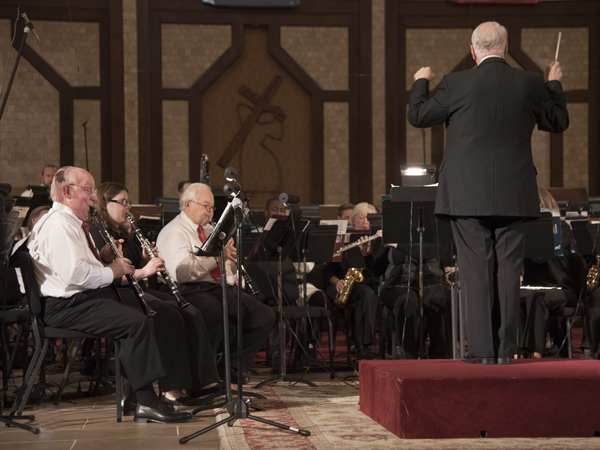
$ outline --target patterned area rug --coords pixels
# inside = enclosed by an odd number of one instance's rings
[[[407,440],[399,438],[359,411],[358,405],[359,393],[357,388],[340,383],[318,383],[318,388],[301,385],[291,386],[281,384],[263,388],[257,391],[266,396],[268,400],[253,400],[253,403],[265,408],[265,412],[251,412],[251,414],[289,426],[310,431],[312,436],[306,437],[249,419],[238,420],[233,427],[223,425],[218,428],[221,438],[221,449],[228,450],[291,449],[415,449],[419,450],[456,449],[546,449],[551,450],[566,449],[600,449],[600,438],[578,439],[501,439]],[[217,420],[223,420],[227,414],[219,414]]]

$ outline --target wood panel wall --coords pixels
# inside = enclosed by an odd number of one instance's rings
[[[109,181],[125,182],[124,133],[123,35],[122,22],[122,0],[81,0],[75,3],[64,0],[52,1],[26,0],[20,1],[4,0],[0,6],[0,18],[9,19],[13,28],[17,9],[19,5],[26,11],[34,27],[36,20],[86,22],[97,22],[100,30],[100,86],[72,86],[43,58],[29,45],[25,44],[22,55],[59,93],[60,109],[60,166],[74,165],[74,101],[81,99],[99,100],[101,104],[101,157],[102,163],[101,174],[102,182]],[[18,22],[13,51],[18,51],[21,44],[23,33],[23,20]],[[28,36],[26,43],[33,39],[33,36]]]
[[[372,138],[370,77],[355,76],[371,73],[371,0],[303,0],[299,7],[287,9],[239,8],[216,8],[196,0],[161,1],[157,0],[138,0],[139,142],[140,201],[150,202],[162,193],[162,163],[163,159],[162,128],[162,100],[185,100],[189,102],[189,178],[193,181],[199,180],[201,147],[200,106],[202,94],[243,52],[242,37],[244,26],[255,25],[268,27],[268,45],[270,54],[304,87],[311,97],[311,203],[322,203],[324,198],[323,148],[323,103],[334,101],[348,102],[350,106],[350,200],[372,199]],[[163,23],[231,25],[233,32],[231,47],[188,89],[162,88],[161,83],[161,27]],[[347,90],[323,90],[280,45],[280,30],[282,26],[348,27],[349,33],[349,85]]]
[[[509,29],[509,53],[524,69],[542,74],[542,70],[521,48],[521,28],[587,27],[589,31],[589,89],[565,91],[567,102],[587,103],[589,108],[589,162],[588,167],[590,196],[600,194],[600,119],[600,1],[578,1],[566,2],[545,1],[535,5],[454,4],[446,1],[430,0],[386,0],[386,126],[386,177],[387,183],[400,184],[398,166],[406,161],[407,154],[406,145],[406,106],[411,92],[406,90],[406,30],[413,28],[431,29],[472,28],[485,21],[495,20]],[[563,187],[563,135],[552,134],[550,139],[551,187]],[[439,167],[443,157],[443,125],[432,128],[432,161]],[[457,64],[453,71],[465,70],[474,66],[474,62],[465,47],[465,58]]]

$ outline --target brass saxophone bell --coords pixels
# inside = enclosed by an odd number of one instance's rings
[[[364,279],[361,269],[353,268],[349,268],[344,279],[344,285],[342,289],[336,295],[334,300],[334,304],[342,308],[346,305],[349,295],[355,284],[363,281]]]

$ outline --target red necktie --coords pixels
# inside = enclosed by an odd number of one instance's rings
[[[98,261],[104,266],[106,266],[102,259],[97,249],[94,244],[88,229],[86,225],[82,221],[82,228],[86,235],[88,245],[90,249]],[[111,285],[115,292],[118,300],[121,302],[121,297],[117,287],[115,284],[114,279]]]
[[[219,282],[220,282],[220,264],[218,264],[216,268],[212,269],[210,273],[213,278]],[[198,230],[199,237],[202,243],[205,243],[206,239],[207,239],[202,227],[200,226],[199,225]]]

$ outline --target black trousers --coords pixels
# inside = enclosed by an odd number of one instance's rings
[[[198,389],[220,380],[216,364],[216,357],[211,345],[209,336],[201,312],[191,304],[185,310],[180,310],[174,297],[168,293],[147,289],[144,296],[151,308],[158,312],[154,318],[155,322],[159,314],[157,308],[167,317],[173,317],[173,312],[177,313],[183,321],[183,329],[187,351],[187,355],[180,349],[174,352],[168,349],[172,346],[177,344],[170,342],[164,351],[171,353],[165,356],[169,361],[165,361],[165,366],[169,369],[171,364],[179,364],[170,360],[175,358],[185,360],[189,367],[188,372],[192,378],[186,382],[191,383],[191,387]],[[134,301],[135,297],[129,297],[129,302]],[[170,310],[163,312],[167,304]],[[135,307],[139,307],[136,300]],[[186,370],[182,366],[179,370]]]
[[[565,289],[557,290],[546,290],[532,291],[523,289],[521,292],[521,307],[524,314],[523,326],[521,342],[521,348],[530,352],[536,352],[543,355],[545,351],[546,340],[546,336],[549,330],[550,313],[561,310],[567,306],[575,306],[577,303],[577,295],[569,290]],[[560,346],[563,336],[555,336],[555,342]]]
[[[347,324],[352,324],[354,331],[354,337],[357,345],[362,346],[367,346],[375,344],[375,327],[377,307],[377,298],[375,292],[370,286],[360,283],[356,283],[349,294],[346,305],[343,309],[345,319]],[[326,291],[329,297],[333,299],[336,295],[336,291],[334,286],[329,286]]]
[[[587,309],[587,313],[583,318],[583,333],[581,347],[583,349],[590,349],[593,357],[597,351],[598,353],[598,347],[600,343],[600,289],[597,288],[589,294],[586,303]]]
[[[461,300],[465,306],[464,322],[470,355],[476,357],[488,357],[511,358],[518,348],[517,337],[519,321],[519,288],[524,259],[526,223],[522,218],[508,217],[451,217],[451,224],[458,255],[458,264],[460,272]]]
[[[248,370],[260,348],[266,341],[275,321],[275,313],[271,308],[245,293],[242,293],[242,322],[243,344],[241,359],[242,367],[238,367],[237,360],[238,348],[233,348],[231,354],[231,367],[243,371]],[[186,300],[197,308],[202,314],[213,348],[215,352],[223,337],[223,328],[222,307],[223,297],[221,285],[216,283],[200,282],[183,284],[180,292]],[[229,317],[235,327],[237,323],[237,316],[238,304],[236,287],[227,286],[227,297]]]
[[[107,287],[99,289],[86,291],[69,298],[55,298],[49,297],[45,299],[43,319],[48,326],[68,329],[88,333],[119,340],[121,350],[120,358],[129,380],[134,390],[140,389],[147,384],[168,375],[163,364],[156,339],[153,321],[131,307],[118,303],[113,288]]]
[[[398,322],[399,340],[403,350],[402,359],[416,359],[419,354],[419,335],[418,288],[409,288],[405,286],[390,286],[383,289],[381,296],[382,302],[389,310],[394,312]],[[442,359],[449,358],[452,352],[451,341],[451,320],[449,312],[450,290],[441,286],[426,286],[424,290],[423,308],[424,322],[424,333],[429,334],[430,340],[429,359]]]

